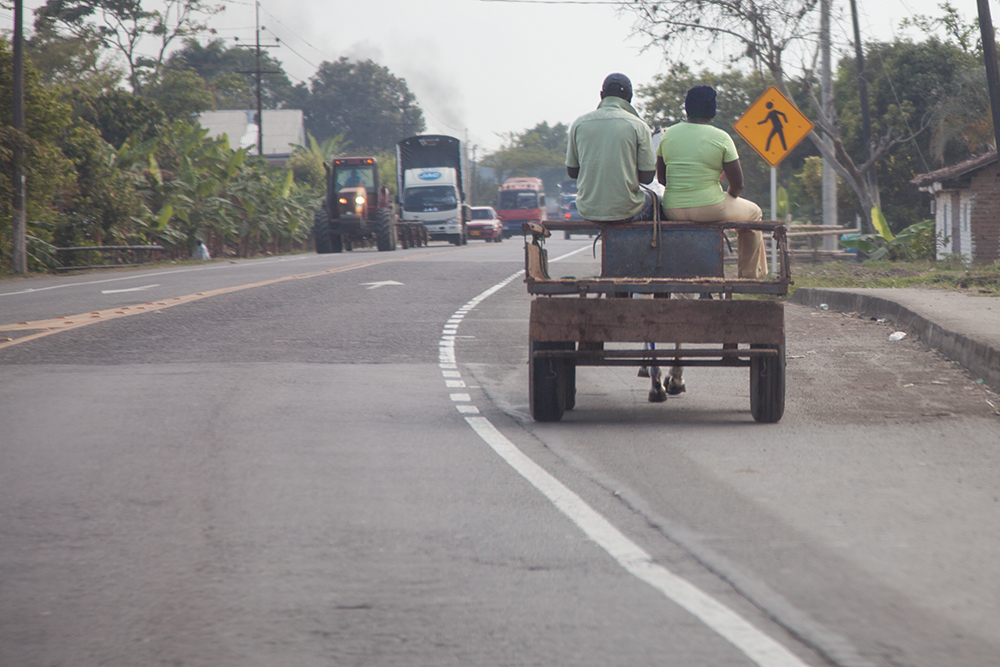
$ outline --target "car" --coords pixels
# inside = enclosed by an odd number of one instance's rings
[[[565,221],[570,222],[584,222],[577,209],[576,200],[577,194],[562,194],[562,203],[560,209],[560,218]],[[584,234],[591,236],[596,235],[596,230],[588,230],[571,232],[568,230],[564,230],[564,239],[570,239],[573,234]]]
[[[498,217],[494,208],[489,206],[471,207],[471,217],[467,226],[469,239],[482,239],[488,242],[501,242],[503,238],[503,225]]]

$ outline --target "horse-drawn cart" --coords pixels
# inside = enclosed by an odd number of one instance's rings
[[[791,282],[784,225],[774,222],[697,223],[657,222],[601,226],[602,274],[596,278],[550,278],[544,241],[550,231],[538,224],[526,225],[526,280],[528,292],[535,296],[531,305],[529,333],[529,398],[532,417],[537,421],[558,421],[575,406],[576,370],[578,366],[695,366],[750,367],[750,411],[757,422],[776,423],[783,416],[785,388],[785,345],[783,304],[775,299],[734,299],[734,295],[785,295]],[[755,229],[773,234],[781,261],[777,277],[768,281],[727,277],[724,259],[725,230]]]

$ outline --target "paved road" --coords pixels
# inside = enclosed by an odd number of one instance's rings
[[[558,424],[535,425],[526,414],[526,296],[517,276],[523,252],[517,241],[502,244],[287,258],[0,283],[0,325],[95,313],[94,323],[18,343],[29,330],[1,331],[0,356],[0,665],[469,665],[826,665],[987,665],[1000,653],[998,546],[998,424],[981,386],[915,342],[889,345],[885,326],[789,305],[789,405],[779,426],[755,425],[749,417],[745,370],[690,370],[690,392],[661,406],[645,403],[645,386],[627,369],[581,369],[578,408]],[[559,270],[579,276],[594,270],[587,239],[550,243]]]

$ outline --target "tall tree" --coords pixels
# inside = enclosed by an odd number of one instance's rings
[[[543,178],[547,192],[557,192],[559,183],[565,178],[565,158],[569,127],[560,122],[550,127],[547,122],[542,122],[520,133],[510,133],[506,136],[504,144],[501,148],[483,158],[481,164],[495,171],[499,184],[509,177],[528,176]]]
[[[53,23],[36,23],[36,29],[26,45],[26,54],[38,72],[43,84],[84,91],[93,94],[116,88],[123,75],[123,71],[104,47],[102,40],[93,32],[76,35],[61,34]]]
[[[422,132],[425,127],[423,114],[405,80],[392,74],[389,69],[370,60],[356,61],[343,57],[334,62],[323,62],[307,87],[301,83],[296,89],[305,117],[307,130],[321,142],[331,137],[342,134],[353,150],[359,152],[389,150],[401,139]]]
[[[117,51],[127,63],[129,82],[134,93],[140,93],[147,78],[155,78],[164,62],[168,49],[177,41],[205,30],[204,19],[221,11],[221,7],[213,6],[202,0],[163,0],[162,9],[149,10],[143,7],[142,0],[48,0],[36,13],[35,30],[46,30],[58,25],[74,36],[84,38],[98,38],[105,47]],[[157,53],[151,58],[141,55],[140,46],[147,38],[157,41]]]
[[[818,24],[816,13],[818,0],[700,0],[694,3],[683,0],[635,0],[622,5],[637,14],[636,29],[660,46],[678,62],[682,62],[698,39],[723,49],[730,45],[729,60],[733,63],[747,61],[769,76],[780,91],[794,101],[795,97],[790,89],[786,56],[796,58],[803,74],[802,81],[808,85],[811,81],[810,63]],[[903,123],[890,125],[861,163],[855,161],[843,143],[837,120],[826,115],[810,89],[806,87],[807,97],[813,104],[813,117],[818,130],[832,139],[830,143],[824,142],[817,131],[809,133],[809,139],[856,194],[870,226],[870,212],[878,203],[878,193],[869,189],[865,174],[897,145],[909,141],[925,124],[909,132]]]
[[[227,46],[223,40],[213,40],[205,44],[189,37],[182,48],[172,53],[168,61],[169,68],[191,69],[204,80],[213,99],[213,109],[251,109],[256,107],[255,86],[255,76],[248,73],[256,68],[255,55],[252,50],[236,45]],[[280,61],[265,53],[261,53],[261,69],[272,73],[263,75],[261,89],[262,107],[272,109],[286,107],[293,98],[293,87]]]

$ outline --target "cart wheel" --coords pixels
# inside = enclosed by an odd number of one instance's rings
[[[777,349],[778,355],[770,357],[752,357],[750,365],[750,394],[751,412],[755,421],[762,423],[777,423],[783,416],[785,396],[785,346],[781,345],[750,345],[751,349]]]
[[[567,386],[567,365],[563,360],[548,358],[535,359],[534,352],[538,350],[553,350],[568,349],[573,343],[529,341],[529,400],[532,419],[541,422],[553,422],[561,419],[566,409],[568,391]]]

